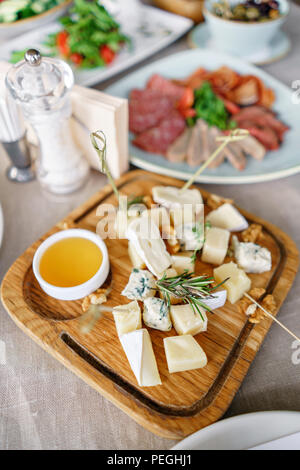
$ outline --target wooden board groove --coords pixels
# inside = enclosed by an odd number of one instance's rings
[[[60,302],[45,295],[41,290],[32,273],[31,263],[35,250],[46,237],[56,232],[67,222],[72,226],[94,230],[99,219],[95,213],[100,203],[115,202],[111,186],[106,186],[83,205],[76,209],[30,247],[11,267],[4,278],[1,289],[3,303],[16,324],[41,346],[94,388],[149,430],[165,437],[179,439],[219,419],[229,406],[272,323],[268,318],[257,325],[250,325],[234,306],[227,305],[210,317],[208,331],[195,337],[207,353],[209,361],[207,368],[176,374],[168,373],[161,340],[167,334],[149,329],[163,382],[163,386],[144,388],[138,386],[117,337],[111,314],[105,314],[103,319],[99,321],[91,334],[84,336],[79,330],[78,319],[82,313],[79,301],[73,302]],[[266,287],[268,293],[273,293],[279,309],[291,286],[298,269],[298,251],[293,241],[278,228],[242,210],[249,221],[263,224],[265,244],[271,249],[274,265],[271,273],[260,277],[252,277],[254,284]],[[108,304],[113,306],[128,301],[120,296],[121,288],[125,286],[131,267],[127,256],[127,241],[106,240],[111,260],[111,272],[118,288],[112,293]],[[124,175],[116,184],[125,193],[146,194],[154,184],[183,185],[179,180],[138,170]],[[196,271],[206,272],[212,268],[198,262]],[[205,200],[208,193],[201,191]],[[170,336],[175,333],[171,329]]]

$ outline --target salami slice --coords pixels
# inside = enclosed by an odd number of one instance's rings
[[[162,94],[170,96],[177,100],[180,100],[186,88],[179,85],[174,84],[172,81],[165,78],[157,74],[154,74],[149,80],[147,84],[147,89],[154,90],[162,93]]]
[[[161,121],[158,126],[152,128],[140,134],[133,140],[133,144],[147,151],[161,154],[165,154],[168,148],[175,140],[185,129],[185,121],[178,111],[174,110],[170,114],[170,115]]]
[[[135,133],[139,133],[143,132],[148,129],[157,125],[160,121],[171,113],[174,108],[172,100],[165,96],[161,97],[156,97],[151,101],[147,101],[133,100],[129,102],[129,128],[131,132]]]

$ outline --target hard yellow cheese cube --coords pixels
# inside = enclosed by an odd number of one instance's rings
[[[168,368],[170,373],[180,372],[205,367],[207,364],[207,358],[205,353],[201,347],[191,335],[183,335],[181,336],[177,336],[164,338],[164,345]]]
[[[198,307],[201,312],[203,320],[199,314],[194,312],[192,307],[188,304],[184,305],[179,305],[171,306],[170,313],[173,325],[176,331],[179,335],[183,335],[187,334],[194,335],[207,330],[207,317],[205,311],[202,307]]]
[[[208,263],[219,265],[219,264],[223,263],[225,257],[228,249],[229,240],[230,236],[230,231],[215,227],[210,227],[206,232],[206,237],[202,253],[202,261]]]
[[[251,286],[251,280],[242,269],[239,269],[235,263],[231,262],[218,267],[214,269],[214,278],[217,283],[223,282],[226,278],[230,278],[224,283],[223,287],[227,290],[227,297],[229,301],[233,304],[242,298],[245,293],[250,290]]]
[[[190,273],[194,272],[195,268],[195,264],[192,258],[192,256],[193,252],[189,251],[191,252],[182,252],[172,256],[172,268],[174,268],[177,272],[177,274],[181,274],[186,270]]]
[[[142,328],[141,315],[141,311],[138,303],[136,300],[125,305],[117,306],[113,308],[113,314],[117,331],[119,337],[126,333]]]

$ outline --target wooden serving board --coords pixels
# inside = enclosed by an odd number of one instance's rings
[[[118,339],[111,313],[106,313],[87,336],[80,332],[81,301],[58,301],[46,295],[40,288],[33,274],[32,261],[36,249],[45,238],[61,229],[64,224],[94,231],[99,220],[96,214],[97,207],[104,203],[117,203],[110,186],[106,186],[36,242],[19,257],[9,270],[2,283],[2,301],[15,323],[42,347],[90,385],[147,429],[166,438],[180,439],[218,420],[227,409],[245,377],[247,371],[272,323],[267,317],[258,326],[248,323],[245,315],[238,312],[237,306],[228,303],[214,314],[209,314],[208,331],[195,336],[208,356],[208,364],[205,368],[169,375],[163,346],[163,337],[176,335],[174,329],[167,333],[149,329],[163,385],[152,387],[139,387]],[[263,245],[271,251],[273,263],[272,271],[259,275],[250,275],[254,286],[264,287],[274,295],[279,310],[292,284],[298,268],[298,251],[293,241],[278,228],[242,210],[249,221],[262,224],[264,229]],[[132,268],[128,255],[126,240],[106,239],[109,252],[114,289],[110,295],[108,305],[112,307],[129,301],[120,294],[127,282]],[[138,170],[128,173],[118,180],[117,184],[121,192],[128,195],[149,195],[153,186],[162,184],[180,186],[182,182],[175,179]],[[196,272],[211,274],[213,266],[197,261]],[[208,193],[201,191],[205,201]]]

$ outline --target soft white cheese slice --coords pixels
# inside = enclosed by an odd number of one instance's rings
[[[178,275],[182,274],[185,270],[189,273],[193,273],[195,270],[195,263],[192,258],[193,251],[188,251],[190,252],[182,252],[175,255],[172,255],[172,266],[176,271]]]
[[[215,210],[209,213],[206,218],[206,222],[210,222],[212,226],[221,228],[226,229],[230,231],[236,232],[244,230],[248,228],[248,222],[232,204],[226,203],[221,206]]]
[[[256,244],[249,242],[247,243],[243,242],[239,242],[236,236],[234,236],[233,239],[234,252],[235,258],[239,267],[243,269],[247,273],[261,273],[266,272],[271,270],[272,266],[272,260],[270,251],[266,248]]]
[[[152,220],[156,225],[160,228],[165,225],[168,226],[170,225],[170,216],[166,208],[164,207],[154,207],[142,213],[142,217],[145,217]]]
[[[141,311],[138,303],[135,299],[135,301],[129,303],[125,305],[121,305],[113,308],[113,314],[117,331],[119,337],[125,334],[138,329],[142,328],[141,315]]]
[[[195,206],[196,212],[200,212],[202,209],[203,200],[200,191],[197,189],[188,189],[181,193],[181,188],[170,186],[156,186],[152,188],[153,200],[157,203],[169,209],[177,207],[181,207],[186,204]],[[199,207],[196,206],[199,205]]]
[[[230,231],[216,227],[212,227],[206,230],[206,236],[202,252],[202,261],[207,263],[219,265],[222,264],[227,253],[230,235]]]
[[[141,269],[145,269],[146,267],[146,265],[143,260],[139,255],[136,250],[133,243],[130,240],[128,243],[128,253],[131,261],[134,268]]]
[[[226,302],[227,296],[227,291],[225,290],[220,290],[212,293],[212,297],[203,299],[202,301],[206,306],[212,310],[215,310],[219,308],[223,307]]]
[[[172,305],[170,309],[171,320],[176,331],[179,335],[189,334],[194,335],[207,330],[207,318],[206,313],[204,308],[200,307],[199,308],[203,318],[198,313],[194,313],[193,308],[188,304],[183,305]]]
[[[139,329],[123,335],[120,338],[120,340],[130,365],[139,385],[143,387],[161,385],[161,381],[155,357],[152,346],[150,335],[146,329]]]
[[[157,277],[172,264],[172,259],[166,248],[165,244],[161,237],[159,229],[155,223],[152,220],[145,217],[141,217],[134,220],[128,225],[127,235],[128,239],[133,243],[136,250],[139,255],[145,263],[148,269]]]
[[[134,268],[129,278],[128,283],[122,292],[122,295],[132,300],[140,300],[142,301],[149,297],[153,297],[156,292],[156,283],[155,279],[152,274],[148,271],[144,270],[140,270],[136,268]]]
[[[225,279],[230,278],[222,285],[227,291],[227,297],[229,301],[233,304],[242,298],[245,293],[250,290],[251,286],[251,281],[247,274],[234,263],[230,262],[222,265],[217,268],[215,268],[213,272],[214,278],[217,283],[223,282]]]
[[[170,373],[181,372],[205,367],[207,364],[207,357],[204,351],[195,339],[190,335],[183,335],[181,336],[168,337],[164,338],[164,345],[168,368]]]
[[[143,320],[145,324],[149,327],[162,331],[170,331],[172,327],[171,319],[170,316],[169,309],[165,301],[159,298],[153,297],[145,300],[144,303]]]

